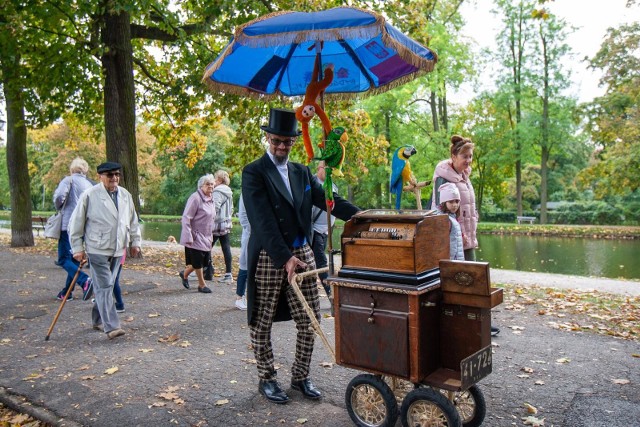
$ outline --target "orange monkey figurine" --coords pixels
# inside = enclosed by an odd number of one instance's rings
[[[307,87],[302,105],[295,110],[295,114],[298,121],[302,123],[302,134],[305,148],[309,163],[315,155],[309,133],[309,123],[314,116],[318,115],[322,123],[324,134],[327,135],[331,132],[332,127],[329,119],[322,108],[316,101],[317,97],[330,85],[333,79],[333,64],[329,64],[325,67],[323,80],[317,81],[319,70],[319,57],[316,57],[313,71],[311,81]],[[324,145],[320,144],[321,148]]]

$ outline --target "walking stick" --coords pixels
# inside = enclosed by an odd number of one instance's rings
[[[331,355],[333,363],[335,363],[335,352],[328,340],[327,336],[322,329],[313,311],[306,300],[299,286],[303,279],[303,278],[320,273],[328,272],[328,267],[309,271],[297,274],[294,274],[290,282],[293,289],[304,308],[311,321],[312,326],[316,333],[319,335],[325,346]]]
[[[69,296],[73,290],[75,286],[77,279],[82,268],[86,262],[86,259],[83,259],[80,263],[75,274],[71,283],[69,286],[67,291],[48,330],[47,334],[45,338],[45,342],[49,340],[51,333],[56,323]]]

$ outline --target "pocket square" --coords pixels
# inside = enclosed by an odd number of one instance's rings
[[[305,192],[310,191],[311,188],[309,184],[308,183],[304,190]]]

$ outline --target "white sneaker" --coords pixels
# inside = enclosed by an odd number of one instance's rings
[[[224,282],[229,283],[233,281],[233,278],[231,273],[225,273],[225,274],[221,281]]]
[[[235,304],[236,308],[237,308],[240,310],[247,310],[247,307],[244,297],[240,299],[236,299]]]

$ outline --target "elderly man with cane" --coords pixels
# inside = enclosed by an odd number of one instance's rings
[[[121,259],[127,247],[130,246],[131,256],[135,257],[140,253],[141,234],[132,196],[126,189],[118,187],[122,166],[115,162],[105,162],[96,167],[100,178],[100,183],[85,191],[81,196],[71,217],[68,230],[73,256],[79,262],[88,257],[95,300],[92,312],[93,329],[103,330],[111,340],[126,333],[121,328],[114,301],[113,290]]]

